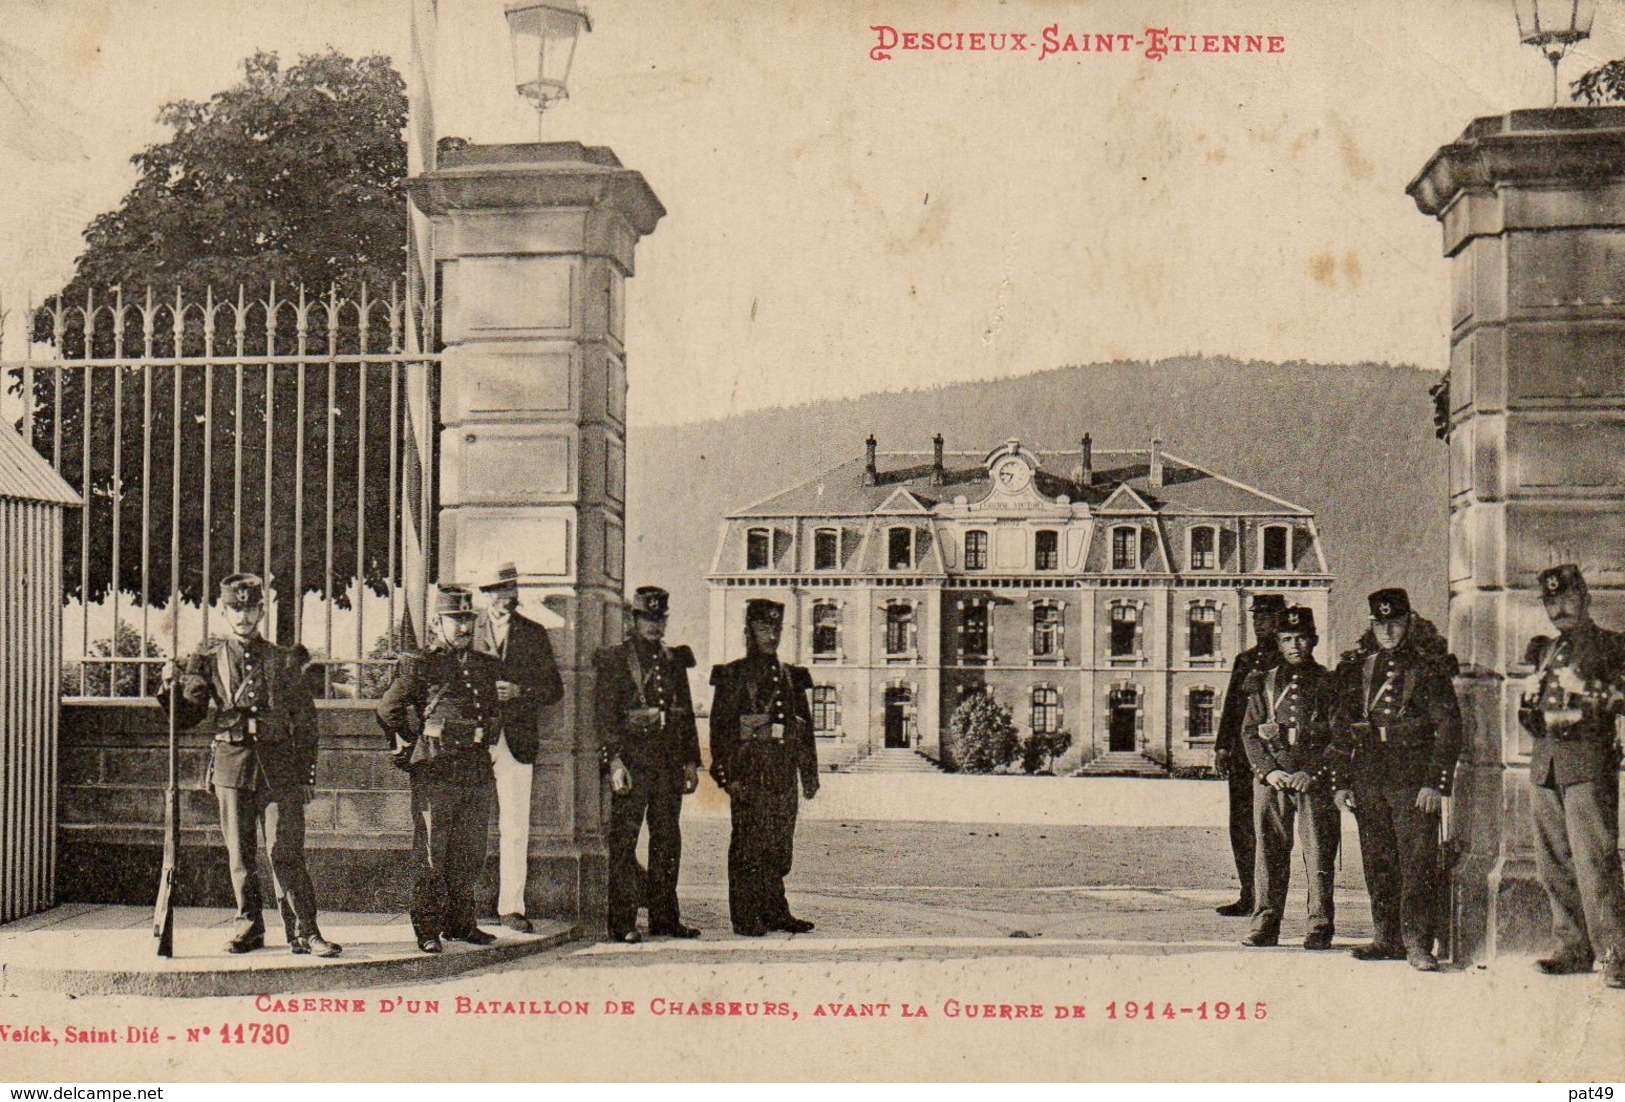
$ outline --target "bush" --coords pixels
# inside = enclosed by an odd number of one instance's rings
[[[1026,774],[1051,773],[1054,761],[1066,752],[1072,744],[1072,736],[1068,731],[1040,732],[1034,731],[1021,740],[1021,767]]]
[[[84,662],[64,662],[62,691],[66,695],[130,698],[156,693],[159,683],[160,662],[149,663],[144,693],[142,689],[141,664],[133,662],[98,661],[96,659],[163,659],[168,657],[166,651],[155,639],[149,638],[143,642],[140,632],[121,618],[115,625],[114,637],[94,640],[89,646]],[[81,672],[85,682],[81,693]]]
[[[976,693],[966,698],[955,710],[950,720],[950,732],[953,738],[954,755],[959,771],[971,773],[990,773],[1010,765],[1022,749],[1009,711],[988,694]]]

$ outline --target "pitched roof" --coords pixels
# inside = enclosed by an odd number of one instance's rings
[[[1032,483],[1039,494],[1052,499],[1062,496],[1097,509],[1121,486],[1127,486],[1157,513],[1309,515],[1309,510],[1163,452],[1163,485],[1154,488],[1149,485],[1150,457],[1149,450],[1092,451],[1093,481],[1085,487],[1076,480],[1082,464],[1081,451],[1038,451],[1044,460]],[[976,502],[991,493],[991,482],[981,452],[945,452],[943,482],[934,484],[931,453],[893,452],[877,454],[877,477],[873,485],[863,484],[865,458],[856,458],[730,515],[735,519],[780,516],[864,516],[883,509],[903,489],[928,508],[961,496]]]
[[[47,461],[28,445],[10,425],[0,425],[0,498],[50,503],[70,507],[82,506],[82,499],[58,474]]]

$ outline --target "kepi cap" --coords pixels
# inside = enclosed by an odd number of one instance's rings
[[[445,584],[436,587],[435,615],[442,616],[472,617],[476,615],[473,605],[473,593],[467,586]]]
[[[1555,597],[1571,592],[1587,592],[1588,588],[1580,569],[1576,564],[1568,563],[1552,567],[1541,572],[1538,577],[1542,598]]]
[[[1393,587],[1380,589],[1369,594],[1368,599],[1371,620],[1380,622],[1402,619],[1410,615],[1411,609],[1407,591],[1402,588]]]
[[[636,589],[629,604],[629,611],[635,616],[641,616],[651,619],[665,619],[669,614],[669,594],[665,589],[655,586],[641,586]]]
[[[262,607],[264,603],[264,582],[260,576],[249,573],[237,573],[223,578],[220,583],[219,600],[222,606],[236,608]]]
[[[1282,633],[1317,634],[1315,619],[1312,609],[1304,606],[1294,606],[1283,609],[1278,627]]]
[[[1253,597],[1250,606],[1250,612],[1284,612],[1287,608],[1286,598],[1280,594],[1258,594]]]
[[[783,603],[763,598],[755,598],[746,601],[746,624],[759,623],[770,623],[776,626],[782,624],[784,609]]]

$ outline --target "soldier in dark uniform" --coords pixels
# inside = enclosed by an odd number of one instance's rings
[[[1257,854],[1254,894],[1258,904],[1244,946],[1264,947],[1277,945],[1288,894],[1294,820],[1301,840],[1308,877],[1308,931],[1302,946],[1309,951],[1331,949],[1335,923],[1333,884],[1336,855],[1340,839],[1340,817],[1332,797],[1334,765],[1330,716],[1333,699],[1331,674],[1312,656],[1318,637],[1312,609],[1291,606],[1280,614],[1278,640],[1280,663],[1248,675],[1242,687],[1247,699],[1242,738],[1255,782],[1254,799]]]
[[[1256,848],[1253,799],[1254,777],[1247,763],[1241,732],[1248,698],[1242,687],[1251,673],[1264,671],[1279,663],[1276,637],[1278,616],[1286,609],[1285,598],[1277,594],[1263,594],[1253,597],[1251,609],[1256,645],[1236,655],[1224,699],[1215,745],[1215,771],[1228,780],[1229,837],[1241,890],[1239,900],[1216,908],[1219,914],[1229,917],[1251,916],[1255,910],[1254,891]]]
[[[439,586],[435,600],[440,638],[423,651],[402,654],[394,678],[377,708],[378,722],[392,740],[396,764],[410,773],[414,830],[413,851],[415,878],[410,914],[420,951],[441,953],[443,939],[489,945],[496,937],[477,927],[474,883],[484,866],[494,787],[489,745],[493,734],[499,659],[472,649],[475,621],[471,590],[458,586]]]
[[[627,641],[596,654],[596,714],[612,790],[611,804],[608,931],[611,939],[634,944],[642,939],[635,925],[641,887],[649,911],[651,936],[697,938],[701,931],[680,922],[677,890],[681,853],[680,816],[683,796],[696,791],[701,757],[687,673],[695,664],[691,648],[663,646],[670,596],[658,586],[637,588],[631,603],[633,630]],[[646,819],[649,831],[649,866],[642,878],[636,857],[637,841]]]
[[[1538,871],[1550,902],[1556,951],[1537,963],[1546,974],[1591,972],[1594,960],[1602,962],[1604,983],[1611,988],[1625,988],[1625,889],[1622,885],[1618,824],[1620,755],[1615,726],[1625,665],[1625,636],[1596,625],[1589,615],[1589,591],[1577,565],[1564,564],[1539,575],[1544,610],[1559,633],[1556,639],[1537,637],[1530,644],[1525,659],[1536,666],[1535,679],[1520,708],[1520,720],[1533,739],[1530,773]]]
[[[1339,751],[1353,762],[1347,779],[1339,777],[1337,803],[1356,814],[1374,928],[1374,941],[1351,952],[1359,960],[1407,960],[1420,971],[1439,970],[1434,951],[1443,878],[1437,855],[1442,799],[1449,794],[1461,742],[1460,712],[1452,681],[1457,666],[1431,624],[1413,615],[1406,590],[1391,587],[1369,594],[1371,629],[1356,649],[1345,656],[1338,669],[1338,706],[1334,717]]]
[[[746,657],[713,669],[711,683],[715,688],[710,717],[711,773],[730,797],[729,906],[734,933],[755,938],[775,929],[797,934],[812,930],[814,923],[795,917],[789,910],[783,883],[791,868],[797,808],[797,778],[804,798],[812,799],[818,791],[817,760],[810,710],[811,677],[805,668],[782,664],[776,654],[782,628],[783,604],[754,598],[746,606]]]
[[[192,654],[178,670],[166,664],[159,703],[174,708],[177,727],[186,729],[208,718],[206,728],[214,737],[209,780],[216,794],[238,917],[226,951],[239,954],[262,948],[265,931],[256,859],[257,829],[262,829],[289,948],[293,953],[334,957],[342,947],[324,938],[318,928],[315,894],[304,856],[305,806],[312,796],[317,748],[316,715],[304,668],[308,657],[302,647],[282,649],[258,634],[264,611],[264,584],[257,575],[236,573],[220,581],[219,605],[231,635]]]

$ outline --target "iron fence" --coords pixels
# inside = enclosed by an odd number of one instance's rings
[[[325,699],[376,697],[399,649],[421,634],[423,580],[433,576],[434,419],[439,360],[423,337],[427,311],[401,295],[280,293],[273,284],[261,295],[157,297],[150,289],[134,300],[119,289],[72,304],[57,299],[28,310],[21,358],[0,358],[11,415],[23,436],[83,496],[86,505],[64,530],[64,694],[82,697],[145,696],[156,687],[156,666],[211,639],[211,606],[221,577],[246,570],[265,576],[270,591],[264,632],[276,642],[306,646]],[[0,314],[0,357],[10,351]]]

